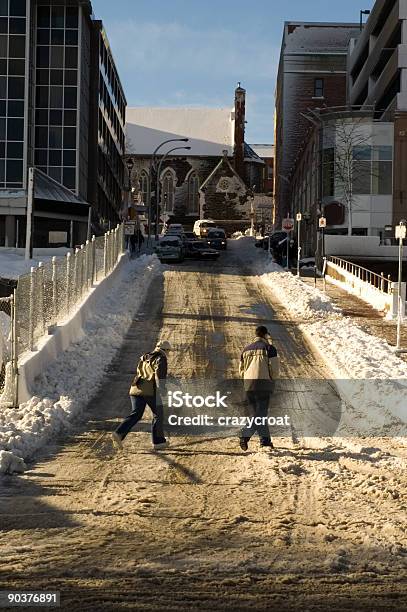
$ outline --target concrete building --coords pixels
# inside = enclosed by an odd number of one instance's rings
[[[394,192],[392,221],[394,225],[407,216],[407,174],[405,165],[407,157],[407,7],[407,0],[377,0],[366,24],[358,40],[351,43],[349,59],[349,100],[352,105],[364,108],[373,107],[376,119],[394,122]]]
[[[84,242],[89,203],[94,210],[94,219],[115,223],[120,209],[123,177],[122,160],[124,145],[125,99],[104,32],[100,22],[94,21],[91,2],[79,0],[14,0],[0,3],[0,245],[23,246],[26,222],[28,168],[33,165],[44,173],[35,188],[34,223],[34,242],[36,246],[48,246],[50,232],[65,232],[69,243],[71,222],[75,221],[73,243]],[[49,193],[59,194],[52,203]],[[66,188],[74,195],[68,197]]]
[[[280,227],[282,218],[293,211],[290,199],[290,176],[294,169],[294,159],[302,145],[310,124],[302,115],[311,108],[341,106],[346,103],[347,78],[347,60],[349,43],[352,37],[356,37],[359,32],[359,24],[349,23],[319,23],[285,22],[276,87],[275,116],[275,172],[276,226]]]
[[[245,128],[245,90],[239,85],[235,92],[235,108],[129,108],[127,112],[127,154],[134,162],[131,178],[135,198],[147,205],[152,201],[152,218],[156,207],[155,202],[156,176],[152,174],[151,165],[153,153],[160,144],[170,139],[189,138],[188,143],[178,142],[169,143],[160,149],[160,157],[174,147],[188,146],[192,148],[188,153],[181,151],[175,152],[163,161],[159,172],[160,188],[160,210],[171,218],[171,222],[179,222],[191,229],[196,219],[212,217],[230,230],[246,228],[250,225],[250,199],[253,186],[257,192],[262,189],[264,162],[244,140]],[[153,193],[149,193],[150,180],[153,185]]]

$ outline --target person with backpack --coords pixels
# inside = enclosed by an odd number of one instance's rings
[[[152,352],[141,356],[137,366],[136,374],[132,382],[129,393],[132,406],[132,411],[117,428],[112,434],[113,444],[120,449],[124,448],[122,442],[132,428],[142,419],[147,404],[153,413],[152,430],[152,442],[154,450],[160,450],[169,446],[169,442],[165,438],[163,429],[164,415],[161,394],[165,392],[165,384],[168,369],[167,354],[172,348],[168,340],[158,343]]]
[[[253,423],[252,427],[241,431],[239,439],[241,449],[247,452],[250,439],[257,432],[260,439],[260,448],[269,450],[273,448],[269,427],[264,421],[268,415],[270,399],[275,387],[275,382],[279,374],[279,360],[277,351],[271,340],[267,328],[259,325],[256,329],[256,339],[244,349],[241,356],[239,370],[244,382],[244,388],[250,415],[258,418],[261,424]]]

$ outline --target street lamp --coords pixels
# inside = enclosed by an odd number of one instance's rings
[[[131,181],[131,174],[134,166],[134,162],[132,158],[128,157],[126,161],[126,164],[128,172],[128,190],[129,194],[128,199],[128,208],[129,210],[131,199],[132,188]],[[127,210],[127,219],[129,214]]]
[[[166,144],[174,142],[189,142],[189,138],[175,138],[173,139],[168,139],[162,142],[157,146],[152,155],[150,162],[149,174],[148,197],[148,242],[150,241],[151,231],[152,203],[151,195],[152,191],[152,177],[153,171],[156,172],[156,157],[159,150]]]
[[[362,31],[363,27],[363,15],[365,15],[367,16],[371,14],[371,10],[360,10],[360,31]]]
[[[161,168],[163,163],[169,156],[173,152],[179,150],[189,150],[191,149],[190,145],[185,147],[175,147],[171,149],[162,156],[160,161],[158,165],[157,174],[156,202],[156,215],[155,232],[155,236],[156,242],[158,239],[159,214],[160,202],[160,182]]]

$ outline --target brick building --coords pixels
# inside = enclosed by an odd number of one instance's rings
[[[170,216],[170,222],[182,223],[186,228],[191,228],[198,218],[210,218],[220,222],[228,231],[250,227],[251,200],[253,187],[259,193],[263,185],[264,162],[245,141],[245,91],[240,85],[235,91],[235,108],[129,108],[127,114],[127,158],[131,158],[134,164],[131,173],[131,183],[135,199],[144,202],[154,222],[156,177],[152,170],[153,153],[160,144],[171,139],[189,138],[188,142],[171,142],[160,148],[158,161],[162,160],[159,170],[160,190],[160,212]],[[163,154],[175,147],[191,146],[189,153],[175,151],[163,160]]]
[[[359,24],[285,22],[276,88],[275,117],[275,224],[280,227],[282,218],[292,211],[292,204],[290,200],[290,176],[293,172],[294,160],[307,134],[309,123],[303,116],[310,108],[341,106],[346,103],[347,81],[347,58],[350,39],[359,35]]]

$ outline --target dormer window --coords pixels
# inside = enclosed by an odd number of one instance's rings
[[[314,97],[317,98],[323,98],[324,96],[324,79],[320,78],[316,78],[314,82]]]

